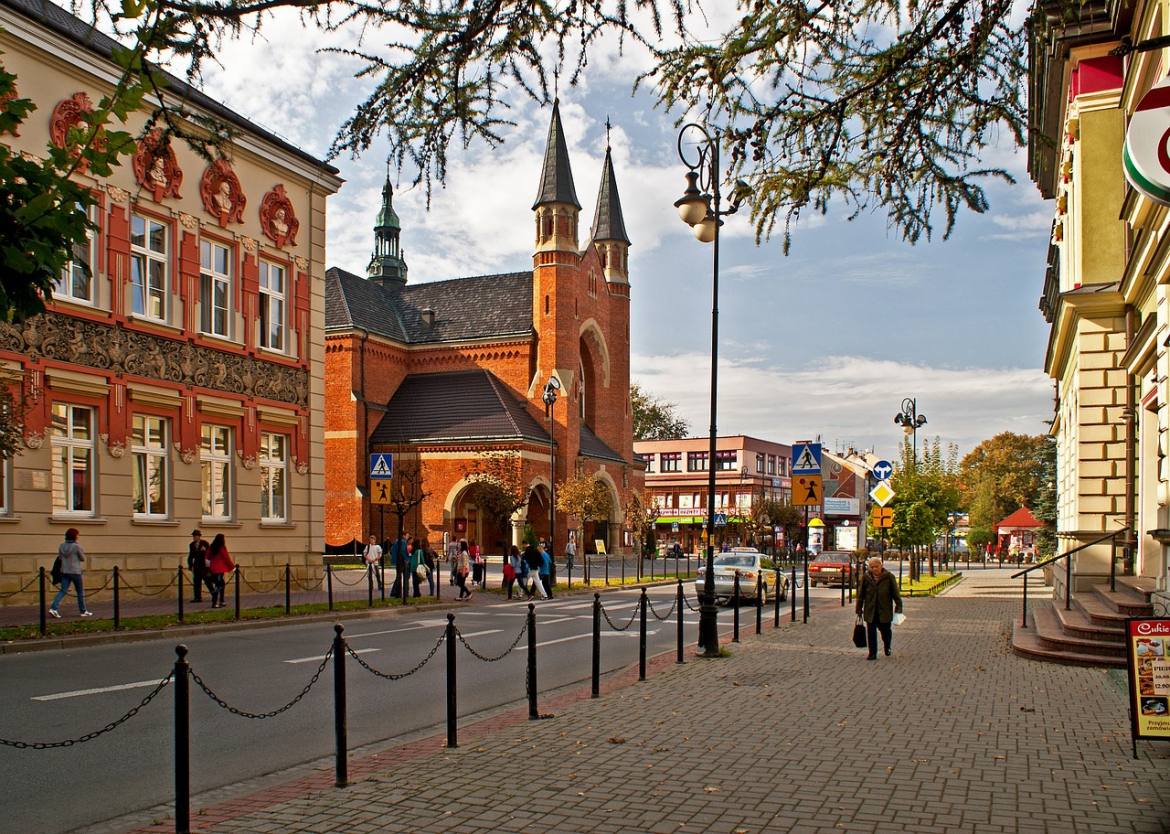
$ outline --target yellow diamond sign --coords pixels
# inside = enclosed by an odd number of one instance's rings
[[[880,481],[869,493],[870,496],[878,506],[883,507],[891,501],[896,494],[887,481]]]

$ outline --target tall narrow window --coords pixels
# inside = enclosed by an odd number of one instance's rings
[[[259,307],[260,345],[265,348],[277,351],[285,351],[285,333],[287,282],[287,275],[284,267],[261,261],[259,267],[260,302]]]
[[[137,517],[165,518],[168,514],[167,421],[163,418],[147,415],[133,415],[131,449],[133,459],[134,482],[133,487],[133,511]]]
[[[97,248],[95,232],[90,228],[87,232],[87,238],[85,244],[74,244],[71,259],[64,267],[59,277],[54,283],[53,295],[88,304],[93,302],[93,274],[97,266]],[[95,216],[94,206],[87,209],[87,215],[92,222]]]
[[[91,408],[58,403],[54,403],[52,409],[51,442],[53,463],[52,478],[54,514],[93,516],[95,487],[93,413]]]
[[[280,434],[264,432],[261,436],[259,459],[261,474],[261,519],[268,521],[287,521],[287,472],[288,438]]]
[[[201,465],[202,503],[202,515],[205,520],[230,520],[232,513],[231,457],[232,451],[232,429],[222,426],[206,424],[202,426]]]
[[[232,266],[231,249],[213,241],[203,240],[201,244],[200,307],[200,324],[202,332],[226,338],[231,338],[231,312]]]
[[[132,311],[136,314],[162,321],[166,321],[166,292],[168,273],[168,231],[165,225],[155,220],[135,215],[131,219],[131,263]]]
[[[756,458],[756,472],[762,475],[765,471],[765,455],[762,453],[757,453]]]

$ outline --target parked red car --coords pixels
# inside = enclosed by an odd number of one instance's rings
[[[808,574],[810,586],[815,588],[818,584],[840,586],[845,582],[848,576],[853,559],[853,553],[845,551],[824,551],[816,556],[814,560],[809,563]]]

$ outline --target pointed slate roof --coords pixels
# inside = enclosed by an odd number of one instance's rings
[[[387,412],[369,439],[371,444],[409,444],[459,442],[512,441],[526,440],[547,444],[550,438],[546,430],[528,411],[524,403],[490,372],[481,370],[407,375],[388,403]]]
[[[610,150],[607,146],[604,162],[595,215],[590,235],[593,241],[618,241],[630,244],[626,233],[619,195]]]
[[[580,211],[581,206],[577,199],[571,170],[568,149],[565,140],[559,112],[559,100],[554,100],[553,111],[549,129],[543,169],[537,198],[532,207],[534,209],[548,203],[566,203],[574,206]]]
[[[393,291],[336,267],[327,269],[325,287],[326,333],[358,328],[405,344],[421,344],[496,338],[527,337],[532,334],[532,273],[524,272],[471,277],[404,286]],[[434,312],[434,324],[428,326],[423,313],[426,308]]]

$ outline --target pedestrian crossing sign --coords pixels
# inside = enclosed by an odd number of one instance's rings
[[[822,446],[818,443],[793,444],[792,451],[793,457],[792,470],[793,474],[810,474],[815,475],[821,473]]]
[[[370,455],[370,479],[391,479],[393,476],[393,455],[389,453],[376,453]]]

